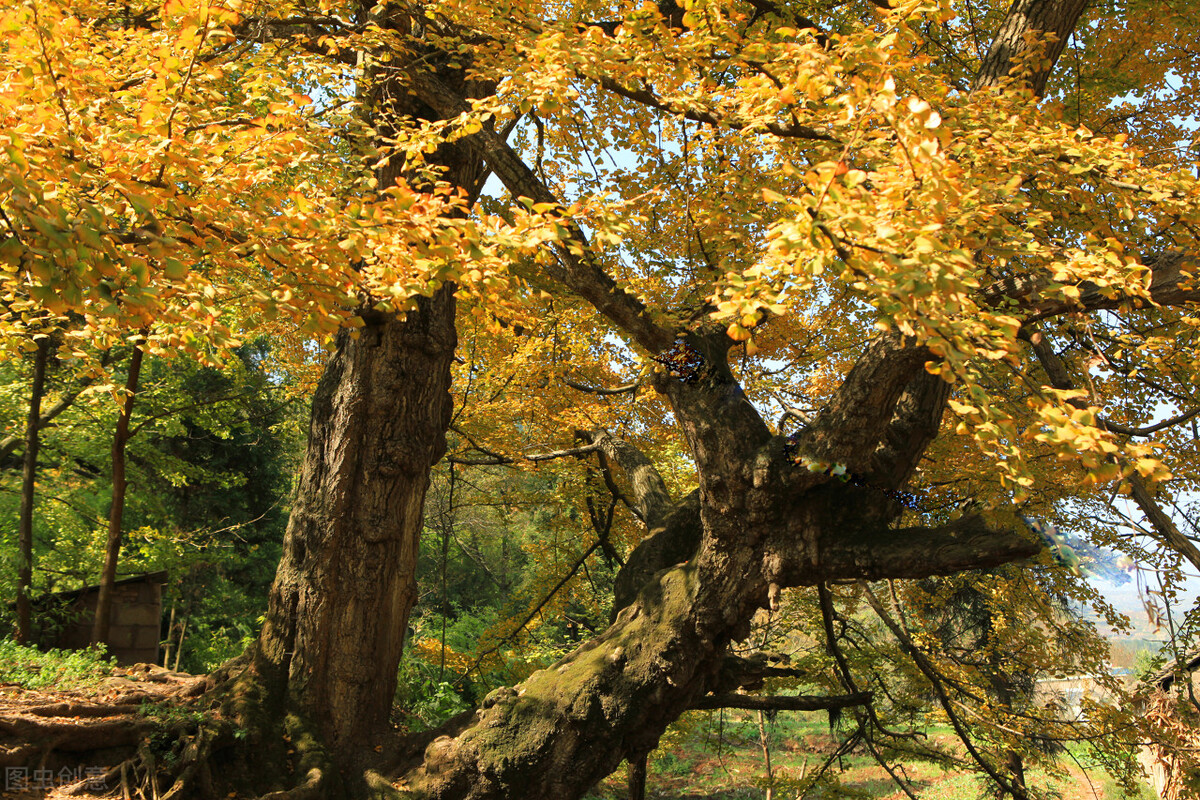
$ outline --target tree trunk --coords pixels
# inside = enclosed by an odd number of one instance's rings
[[[763,756],[767,786],[764,793],[764,800],[773,800],[774,774],[771,756],[771,749],[770,732],[766,723],[766,715],[764,711],[760,710],[756,712],[760,746]]]
[[[16,602],[17,622],[16,638],[19,643],[28,644],[31,640],[31,595],[33,552],[33,514],[38,452],[40,444],[41,404],[44,392],[44,382],[51,342],[47,335],[39,339],[34,360],[28,419],[26,431],[21,498],[18,525],[19,550],[18,585]]]
[[[343,331],[314,398],[307,453],[257,654],[257,665],[265,678],[316,725],[333,753],[354,754],[388,720],[409,612],[416,597],[415,566],[430,466],[442,456],[451,409],[450,368],[455,342],[453,293],[448,287],[427,299],[405,319],[376,319],[356,337]]]
[[[1082,14],[1087,8],[1089,0],[1014,0],[1012,5],[987,54],[973,84],[975,90],[992,87],[1022,65],[1022,60],[1031,57],[1031,49],[1026,37],[1032,33],[1035,37],[1035,48],[1041,47],[1040,57],[1023,65],[1032,68],[1026,73],[1013,76],[1023,78],[1036,97],[1042,96],[1053,67],[1063,51]]]
[[[628,764],[628,800],[645,800],[645,795],[648,759],[648,753],[629,757]]]
[[[452,410],[450,383],[456,338],[454,285],[448,285],[418,300],[416,309],[400,316],[363,309],[366,326],[354,334],[342,330],[313,400],[307,450],[264,625],[254,654],[254,675],[267,691],[267,700],[301,716],[316,732],[342,782],[339,791],[360,792],[363,765],[374,753],[371,742],[388,727],[409,613],[417,597],[416,563],[431,467],[442,457]],[[405,138],[392,121],[402,118],[437,119],[436,114],[410,94],[389,67],[363,83],[365,112],[381,143]],[[485,174],[480,160],[460,145],[446,144],[427,156],[426,163],[443,168],[440,178],[475,198]],[[423,179],[408,172],[402,155],[392,155],[375,168],[378,186],[389,187],[402,178],[419,187]],[[461,91],[491,91],[490,85],[469,85],[461,67],[444,67],[438,74]],[[381,25],[402,25],[404,20],[379,20]]]
[[[121,545],[123,516],[127,486],[126,471],[126,445],[130,435],[129,427],[139,383],[144,354],[141,346],[136,346],[131,356],[125,388],[125,397],[115,430],[112,448],[111,486],[112,496],[104,561],[98,595],[95,619],[92,632],[92,643],[97,644],[105,643],[108,639],[111,620],[112,597],[114,588]]]

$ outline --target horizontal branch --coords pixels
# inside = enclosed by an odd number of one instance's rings
[[[827,696],[761,696],[734,694],[709,695],[698,699],[693,705],[692,709],[701,710],[731,708],[770,711],[782,710],[803,711],[834,710],[854,706],[865,705],[871,701],[872,695],[868,691],[855,694]]]
[[[230,33],[238,39],[254,41],[286,40],[306,51],[346,65],[354,65],[357,60],[357,53],[351,48],[339,48],[336,43],[325,43],[326,38],[337,35],[360,34],[365,33],[365,27],[333,15],[299,15],[290,17],[276,18],[249,16],[241,18],[238,23],[230,28]]]
[[[789,667],[771,665],[772,662],[786,662],[786,657],[760,651],[749,657],[728,655],[724,658],[716,683],[708,690],[713,694],[727,694],[740,689],[752,691],[760,689],[767,678],[802,678],[806,676],[805,672]]]
[[[563,376],[560,379],[563,384],[571,388],[587,393],[602,396],[611,396],[625,394],[633,392],[640,386],[640,383],[635,382],[616,387],[595,387],[577,382]]]
[[[1159,306],[1179,306],[1200,302],[1200,290],[1191,271],[1192,266],[1188,256],[1176,250],[1146,258],[1143,264],[1151,270],[1151,278],[1148,301]],[[1106,296],[1099,287],[1089,282],[1084,282],[1080,287],[1080,296],[1078,300],[1052,299],[1037,303],[1023,322],[1027,324],[1068,313],[1080,311],[1117,309],[1130,304],[1147,303],[1145,296],[1121,294]]]
[[[475,459],[451,455],[445,459],[451,463],[464,466],[498,466],[526,462],[536,463],[568,457],[576,457],[596,452],[601,449],[597,443],[583,446],[527,455],[513,456],[506,456],[489,451],[477,446],[472,446],[489,457],[482,459]]]
[[[944,525],[895,528],[869,528],[864,521],[868,517],[862,510],[873,504],[889,502],[883,493],[864,487],[845,486],[834,488],[827,484],[815,492],[830,492],[822,501],[833,510],[822,522],[814,553],[791,532],[781,531],[773,535],[773,550],[783,562],[778,581],[781,586],[813,585],[822,582],[859,578],[870,580],[894,579],[919,579],[966,570],[989,568],[1031,557],[1040,552],[1043,544],[1030,533],[1022,533],[999,526],[978,515],[966,516]]]
[[[601,78],[596,81],[602,88],[609,92],[654,109],[664,111],[691,121],[715,127],[747,132],[757,129],[781,138],[791,138],[841,143],[838,139],[830,134],[813,127],[794,122],[786,124],[775,121],[757,121],[751,122],[734,118],[726,118],[710,112],[672,103],[659,97],[647,87],[633,89],[625,86],[611,78]]]
[[[639,516],[650,530],[660,526],[672,508],[672,502],[666,486],[660,474],[649,458],[636,447],[628,442],[613,436],[607,431],[598,429],[579,434],[583,440],[590,442],[590,446],[601,450],[606,458],[620,467],[633,491],[633,501]]]
[[[1132,437],[1148,437],[1160,431],[1188,421],[1200,413],[1200,406],[1193,409],[1155,424],[1142,427],[1129,427],[1104,419],[1102,423],[1103,427],[1112,432]]]

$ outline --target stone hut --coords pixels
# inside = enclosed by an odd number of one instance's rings
[[[109,637],[105,645],[120,665],[158,662],[162,620],[162,587],[167,581],[167,571],[126,577],[115,582]],[[81,589],[46,595],[36,601],[39,645],[46,648],[81,649],[89,645],[99,591],[99,586],[88,586]]]

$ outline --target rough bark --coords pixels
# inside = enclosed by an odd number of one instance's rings
[[[389,712],[408,614],[416,597],[415,564],[429,467],[443,454],[451,409],[449,392],[450,366],[455,343],[453,295],[448,288],[423,301],[407,319],[377,319],[356,337],[343,331],[314,398],[307,453],[257,654],[257,666],[269,680],[286,689],[288,704],[302,711],[326,737],[326,745],[335,753],[351,753],[384,725]]]
[[[18,570],[18,583],[16,603],[17,619],[16,640],[23,644],[31,642],[31,599],[33,556],[33,515],[41,421],[41,402],[43,398],[45,377],[51,342],[49,337],[44,336],[38,340],[34,359],[29,408],[25,437],[22,484],[18,524],[19,555]]]
[[[1036,96],[1042,96],[1053,68],[1090,0],[1015,0],[997,33],[976,77],[973,88],[977,90],[996,86],[1001,80],[1017,71],[1014,77],[1024,80]],[[1041,56],[1035,61],[1023,61],[1035,53]],[[1023,73],[1019,71],[1022,66],[1033,67],[1030,71]]]
[[[649,459],[637,448],[603,430],[587,432],[583,437],[599,447],[609,461],[619,465],[632,489],[634,510],[648,529],[662,524],[663,519],[670,511],[672,503],[663,479]]]
[[[362,766],[374,753],[372,744],[387,727],[409,614],[416,597],[416,560],[430,467],[446,452],[445,432],[451,419],[450,372],[456,343],[454,285],[417,300],[417,309],[401,316],[362,309],[367,325],[355,334],[342,331],[314,398],[306,454],[263,629],[259,638],[250,678],[266,690],[266,702],[278,713],[293,713],[315,732],[338,773],[328,791],[362,794]],[[419,101],[385,67],[376,71],[365,55],[368,78],[362,85],[365,114],[380,143],[401,139],[404,118],[437,119],[437,112]],[[478,191],[483,171],[480,161],[459,145],[447,144],[427,156],[427,164],[443,169],[440,178],[472,195]],[[375,167],[379,187],[392,186],[399,177],[419,187],[422,177],[395,154]],[[467,84],[462,67],[445,67],[438,76],[461,93],[491,89]],[[408,30],[409,22],[403,15],[372,20],[382,26]]]
[[[130,435],[130,423],[139,383],[144,354],[141,346],[135,346],[130,359],[125,388],[125,396],[115,430],[111,452],[111,500],[104,561],[99,587],[95,619],[92,632],[92,642],[98,644],[108,639],[111,617],[112,599],[121,547],[124,508],[127,488],[126,467],[126,445]]]
[[[693,557],[700,543],[702,533],[698,492],[693,492],[660,519],[659,525],[649,528],[648,534],[630,553],[623,568],[619,571],[614,581],[613,619],[624,608],[634,601],[639,590],[660,571],[686,561]]]
[[[644,800],[648,757],[646,754],[628,761],[629,771],[628,780],[629,800]]]
[[[926,446],[936,431],[947,392],[938,394],[940,379],[932,380],[924,366],[933,356],[925,347],[910,345],[895,334],[876,339],[854,366],[823,413],[800,436],[797,445],[800,454],[813,459],[846,465],[854,473],[884,472],[892,487],[902,484],[912,466],[911,451],[921,452],[925,448],[909,441],[907,426],[920,427],[922,441]],[[902,396],[906,397],[906,406],[900,410],[903,421],[897,420],[890,436],[881,442],[880,431],[890,427]],[[910,458],[902,457],[901,445]]]

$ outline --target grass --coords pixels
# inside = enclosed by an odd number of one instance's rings
[[[656,800],[763,800],[768,785],[755,715],[727,715],[722,722],[693,713],[671,728],[650,760],[645,795]],[[813,775],[833,752],[834,740],[824,719],[815,715],[780,715],[770,729],[771,755],[774,777],[774,800],[905,800],[906,796],[872,757],[857,751],[843,757],[822,781],[813,786]],[[951,772],[931,763],[906,763],[904,772],[922,800],[973,800],[986,796],[984,782],[977,775]],[[1089,768],[1088,780],[1069,758],[1063,765],[1071,775],[1065,779],[1053,779],[1035,770],[1028,775],[1031,782],[1056,791],[1063,800],[1121,800],[1125,797],[1114,780],[1097,768]],[[626,770],[620,769],[593,789],[586,800],[624,800],[628,795]],[[929,730],[930,738],[939,739],[951,735],[946,730]],[[1147,786],[1135,800],[1155,800],[1152,792]]]
[[[79,689],[92,687],[111,675],[114,663],[104,655],[102,649],[94,648],[83,650],[51,650],[43,652],[31,647],[22,646],[11,640],[0,640],[0,682],[15,684],[28,689]]]

